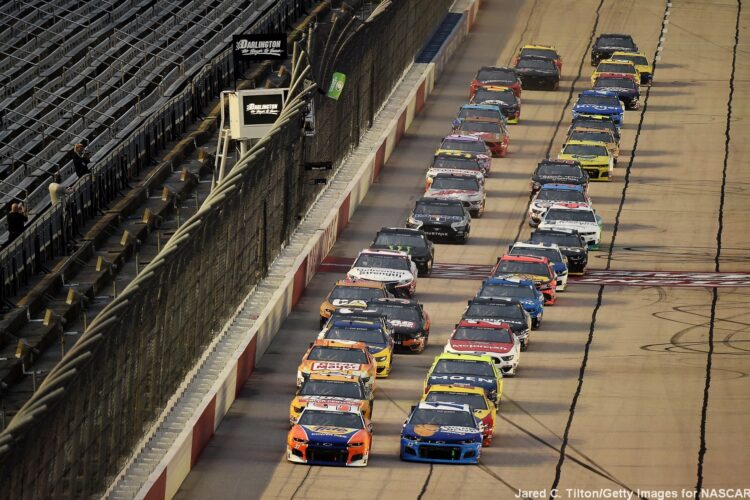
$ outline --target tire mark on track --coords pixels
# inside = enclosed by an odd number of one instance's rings
[[[294,500],[301,489],[305,483],[311,472],[313,467],[308,465],[308,468],[304,476],[293,493],[289,499]]]
[[[718,221],[716,240],[715,271],[720,272],[724,219],[724,212],[727,174],[731,139],[731,125],[733,100],[735,88],[734,84],[736,71],[737,51],[739,43],[740,23],[742,8],[742,0],[737,0],[737,11],[729,88],[727,103],[727,114],[726,119],[724,152]],[[700,443],[697,464],[696,498],[700,499],[702,494],[704,461],[707,449],[706,442],[706,423],[708,415],[712,366],[714,350],[714,338],[716,311],[718,299],[718,288],[712,288],[711,314],[708,335],[708,352],[706,358],[706,371],[701,414],[700,433]]]
[[[552,135],[545,151],[545,158],[549,158],[555,140],[565,118],[568,107],[571,105],[577,82],[581,79],[583,68],[587,59],[587,56],[593,43],[594,37],[599,23],[601,6],[602,7],[605,0],[600,0],[595,12],[595,20],[591,31],[589,40],[578,67],[577,73],[571,83],[569,92],[559,118],[556,124]],[[513,241],[518,241],[527,221],[525,215],[519,223],[516,235]],[[527,201],[527,206],[530,204],[534,194],[530,192]]]
[[[599,288],[588,335],[584,348],[584,352],[579,371],[578,383],[572,399],[568,418],[563,435],[563,441],[560,447],[560,453],[555,475],[550,491],[556,490],[559,485],[563,466],[567,455],[566,451],[568,444],[573,420],[582,389],[591,346],[593,341],[597,318],[603,299],[604,285],[600,285]],[[607,255],[607,263],[605,269],[609,271],[611,263],[621,216],[627,194],[633,164],[637,154],[637,149],[652,87],[649,86],[644,97],[633,146],[626,170],[620,201],[614,223],[611,241]],[[659,37],[659,42],[653,57],[652,75],[656,75],[658,61],[656,59],[661,50],[670,7],[671,7],[671,0],[666,0],[664,10]],[[589,42],[589,47],[591,46],[596,29],[596,23]],[[599,9],[597,9],[597,25],[599,18]],[[550,500],[554,500],[551,495]]]
[[[432,464],[429,464],[429,471],[427,476],[423,484],[419,494],[417,498],[417,500],[422,500],[425,494],[434,469],[434,464],[430,463]]]

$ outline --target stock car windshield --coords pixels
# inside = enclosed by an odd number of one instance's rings
[[[302,396],[327,396],[357,399],[364,399],[364,395],[358,382],[350,382],[330,380],[315,380],[307,379],[303,384],[299,394]]]
[[[626,48],[635,49],[635,47],[631,41],[631,40],[625,37],[620,37],[609,36],[605,37],[600,37],[596,44],[596,47],[622,47]]]
[[[325,339],[338,340],[345,340],[361,342],[372,345],[385,345],[388,343],[384,333],[380,329],[354,328],[344,328],[334,327],[325,333]]]
[[[554,243],[561,246],[578,247],[582,246],[579,236],[574,234],[565,234],[543,233],[537,234],[536,232],[531,235],[531,242]]]
[[[596,72],[601,73],[616,73],[631,74],[635,74],[637,70],[635,69],[633,65],[624,63],[619,63],[603,62],[598,65]]]
[[[440,359],[436,365],[432,373],[443,373],[480,376],[493,377],[496,377],[491,364],[481,361],[472,361],[449,359]]]
[[[376,288],[350,286],[335,286],[332,291],[329,298],[331,300],[339,299],[356,300],[365,300],[378,298],[386,296],[385,295],[382,289]]]
[[[427,246],[423,238],[424,237],[409,234],[399,233],[392,233],[382,232],[377,235],[374,245],[381,246],[389,246],[396,250],[401,250],[407,248],[421,248]]]
[[[595,84],[595,88],[623,88],[633,90],[636,88],[635,83],[631,79],[627,78],[611,78],[607,77],[603,78],[601,77],[596,80]]]
[[[492,81],[493,82],[498,82],[515,83],[517,76],[513,71],[508,69],[488,69],[486,68],[479,71],[476,77],[477,80],[484,82]]]
[[[412,305],[401,305],[382,303],[376,303],[369,304],[369,308],[375,310],[379,313],[387,316],[388,321],[394,321],[392,320],[413,322],[416,325],[421,324],[422,318],[416,307]]]
[[[545,220],[575,221],[580,222],[596,222],[595,214],[589,210],[578,210],[558,209],[554,208],[547,211],[545,218]]]
[[[368,359],[364,352],[358,349],[331,347],[313,347],[307,359],[311,361],[332,361],[349,363],[366,364],[368,363]]]
[[[459,404],[468,404],[472,409],[485,410],[487,409],[486,400],[481,394],[456,392],[438,391],[431,391],[425,398],[425,402],[443,402]]]
[[[569,144],[564,147],[563,153],[568,155],[589,156],[608,156],[608,151],[606,147],[598,145],[574,144]]]
[[[472,153],[486,153],[486,147],[483,141],[479,140],[474,141],[472,140],[467,140],[445,139],[439,149],[453,151],[464,151]]]
[[[480,291],[479,297],[504,297],[517,299],[521,300],[536,299],[537,297],[533,289],[526,286],[521,286],[498,284],[485,284]]]
[[[489,101],[497,101],[509,106],[517,105],[517,100],[514,93],[511,91],[496,91],[484,89],[479,89],[476,93],[473,100],[476,103],[480,104]]]
[[[557,55],[555,51],[551,49],[529,48],[525,48],[521,50],[520,55],[521,58],[528,56],[533,56],[545,58],[550,59],[556,59]]]
[[[614,106],[619,107],[620,103],[619,99],[615,96],[604,96],[586,95],[582,95],[578,97],[577,104],[591,105],[606,106]]]
[[[432,182],[431,189],[436,190],[457,190],[478,191],[480,187],[478,180],[474,177],[435,177]]]
[[[573,131],[569,137],[568,140],[591,141],[598,141],[608,143],[613,142],[613,138],[610,134],[605,131],[600,132],[590,131]]]
[[[551,248],[541,248],[521,247],[519,248],[515,248],[511,250],[510,255],[524,255],[540,257],[544,257],[548,258],[552,262],[556,263],[559,262],[563,262],[559,251]]]
[[[582,192],[575,190],[566,190],[542,189],[536,197],[536,200],[543,201],[555,201],[578,202],[586,202],[586,197]]]
[[[624,60],[632,62],[636,65],[640,65],[647,66],[649,62],[645,56],[635,55],[618,55],[613,57],[613,59],[620,60]]]
[[[443,426],[450,426],[476,428],[477,425],[472,414],[464,411],[441,410],[433,409],[428,410],[419,408],[414,411],[408,423],[413,425],[424,424],[431,424]]]
[[[549,276],[549,270],[546,264],[539,262],[509,261],[501,261],[498,266],[495,274],[528,274],[544,276]]]
[[[510,332],[504,329],[474,328],[461,327],[456,330],[452,337],[453,340],[466,340],[483,342],[513,343]]]
[[[493,133],[498,134],[502,132],[499,122],[481,121],[463,121],[459,129],[460,132],[470,132]]]
[[[484,109],[468,108],[463,108],[459,111],[458,118],[461,119],[474,119],[478,118],[480,119],[485,118],[498,120],[500,116],[499,111],[495,110]]]
[[[431,168],[442,169],[454,169],[474,171],[482,171],[478,161],[468,158],[457,158],[439,157],[435,159]]]
[[[457,204],[438,204],[421,202],[417,202],[414,213],[417,215],[433,215],[456,216],[464,217],[464,212],[462,206]]]
[[[360,254],[352,267],[355,268],[383,268],[404,271],[408,271],[410,270],[408,258],[394,255],[370,254]]]
[[[363,422],[361,416],[355,413],[336,412],[332,411],[309,410],[305,410],[302,414],[298,421],[298,425],[303,425],[308,426],[312,425],[317,426],[327,426],[351,429],[363,429]]]
[[[500,317],[510,319],[523,319],[524,317],[523,313],[519,308],[517,304],[506,304],[498,303],[490,304],[473,303],[469,307],[465,314],[468,317],[491,318]]]
[[[539,175],[558,176],[580,176],[581,172],[579,167],[567,165],[541,165],[538,171]]]
[[[519,69],[526,69],[551,70],[557,70],[554,62],[548,59],[532,58],[521,58],[516,67]]]

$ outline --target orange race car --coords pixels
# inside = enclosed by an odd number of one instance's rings
[[[361,342],[338,340],[317,339],[310,346],[303,357],[297,371],[297,386],[301,387],[304,382],[312,373],[329,372],[336,372],[354,375],[360,377],[369,388],[373,389],[377,372],[375,360],[368,351],[367,345]]]

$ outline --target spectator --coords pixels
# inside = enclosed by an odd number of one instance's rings
[[[66,188],[62,185],[62,181],[61,176],[58,172],[53,175],[53,179],[49,186],[50,197],[52,205],[56,204],[63,201],[66,194],[73,190],[70,188]]]
[[[83,143],[79,143],[74,146],[73,153],[73,162],[75,171],[79,179],[86,175],[90,173],[89,167],[90,159],[90,153],[86,151],[86,147]]]
[[[23,203],[13,203],[10,211],[7,216],[7,224],[9,236],[8,239],[8,243],[9,243],[22,234],[26,223],[28,220]]]

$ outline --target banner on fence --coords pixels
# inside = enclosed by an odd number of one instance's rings
[[[251,62],[255,61],[272,60],[284,60],[287,56],[287,33],[272,33],[270,34],[253,34],[233,35],[233,51],[235,63],[239,61],[247,61]]]

